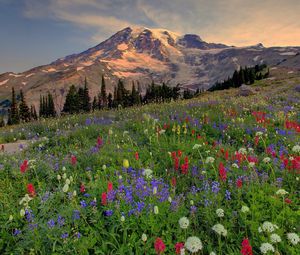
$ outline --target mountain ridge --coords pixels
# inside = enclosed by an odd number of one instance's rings
[[[63,97],[71,84],[81,85],[86,77],[89,85],[91,96],[96,95],[100,88],[101,75],[104,75],[107,85],[107,90],[111,92],[118,79],[123,79],[129,88],[133,81],[139,81],[143,90],[153,80],[159,83],[166,82],[170,87],[178,84],[191,89],[207,89],[217,81],[223,80],[241,66],[251,66],[262,63],[270,65],[284,64],[288,68],[300,69],[300,61],[298,57],[300,51],[300,47],[264,47],[260,42],[256,45],[240,47],[230,46],[220,43],[207,43],[199,35],[191,34],[182,35],[165,29],[138,27],[127,27],[114,34],[106,40],[82,52],[60,58],[48,64],[33,68],[21,73],[6,72],[0,75],[0,100],[8,97],[13,86],[17,90],[23,89],[27,98],[34,104],[38,102],[40,94],[44,94],[48,91],[59,97]]]

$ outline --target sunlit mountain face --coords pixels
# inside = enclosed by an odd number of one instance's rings
[[[212,86],[215,82],[225,79],[241,66],[252,66],[258,64],[265,63],[271,66],[284,66],[290,68],[300,68],[300,47],[275,47],[267,48],[260,44],[243,47],[230,46],[219,43],[206,43],[199,35],[187,34],[183,35],[163,29],[151,29],[143,27],[127,27],[99,44],[83,52],[61,58],[47,65],[36,67],[22,73],[15,73],[9,72],[0,75],[0,99],[2,100],[9,96],[13,86],[17,90],[23,89],[29,102],[34,104],[38,102],[40,95],[49,91],[57,97],[64,97],[67,90],[73,84],[77,86],[82,85],[86,77],[92,97],[98,93],[102,74],[107,82],[107,90],[111,92],[118,79],[123,79],[127,87],[131,87],[132,81],[138,81],[143,90],[152,80],[159,83],[165,82],[170,86],[180,85],[194,90],[198,88],[206,89]]]

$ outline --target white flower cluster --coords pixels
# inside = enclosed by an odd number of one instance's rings
[[[223,225],[221,224],[217,224],[213,226],[212,229],[214,231],[218,234],[223,236],[227,236],[227,231]]]
[[[234,163],[232,165],[233,168],[237,168],[238,169],[239,168],[238,164]]]
[[[270,222],[266,221],[262,224],[262,226],[258,228],[258,232],[266,232],[271,233],[278,229],[278,226]]]
[[[291,244],[296,245],[300,242],[300,240],[299,236],[295,233],[288,233],[287,236],[288,239]]]
[[[64,179],[65,181],[65,183],[62,190],[65,194],[66,193],[69,191],[69,187],[71,183],[72,181],[73,183],[73,178],[71,175],[68,179],[66,173],[64,173],[61,177],[58,173],[57,178],[60,182],[61,179]],[[62,169],[65,171],[65,168]]]
[[[247,154],[247,149],[245,148],[240,148],[238,151],[238,153],[245,155]]]
[[[274,233],[270,235],[270,237],[271,243],[275,243],[273,244],[281,242],[281,237],[278,235]]]
[[[147,236],[144,232],[142,235],[142,241],[145,242],[147,241]]]
[[[282,195],[283,196],[289,193],[287,191],[283,189],[280,189],[276,191],[277,196],[278,195]]]
[[[205,161],[206,164],[212,163],[210,164],[214,163],[215,159],[212,157],[207,157]]]
[[[224,210],[220,208],[216,210],[216,212],[217,216],[221,218],[222,217],[224,217]]]
[[[271,158],[269,157],[265,157],[263,160],[264,163],[268,163],[271,162]]]
[[[292,151],[296,153],[299,153],[300,151],[300,145],[295,145],[294,147],[293,145]]]
[[[241,211],[241,212],[246,213],[250,211],[249,207],[247,206],[242,206]]]
[[[152,177],[153,171],[150,169],[144,169],[143,173],[142,173],[146,178],[147,179],[152,179]]]
[[[185,229],[187,229],[189,225],[189,221],[187,217],[183,217],[179,219],[179,222],[180,228]]]
[[[269,251],[274,252],[275,252],[275,249],[272,244],[268,243],[262,243],[260,247],[260,250],[262,254],[267,254]]]
[[[197,237],[195,236],[191,236],[193,237],[188,237],[185,243],[185,248],[192,253],[195,253],[202,249],[203,247],[201,240]]]
[[[196,149],[198,149],[203,146],[200,144],[195,144],[192,149],[195,150]]]
[[[256,136],[261,137],[263,134],[263,132],[259,131],[257,133],[256,131]]]
[[[28,208],[29,206],[28,205],[29,201],[30,201],[34,198],[31,198],[28,194],[24,194],[26,195],[20,200],[19,205],[23,205],[25,207],[23,208]]]

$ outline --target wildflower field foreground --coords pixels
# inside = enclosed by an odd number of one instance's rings
[[[299,194],[300,152],[299,136],[300,132],[299,109],[300,93],[295,89],[300,80],[296,76],[290,79],[264,80],[254,85],[255,95],[237,98],[235,89],[202,94],[195,99],[114,111],[102,111],[91,114],[71,116],[6,128],[0,130],[1,143],[22,139],[36,141],[27,149],[15,155],[0,154],[0,254],[148,254],[234,254],[280,254],[295,255],[300,254],[299,232],[300,228]]]

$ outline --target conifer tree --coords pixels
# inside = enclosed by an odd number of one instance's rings
[[[134,82],[133,82],[132,86],[131,97],[131,105],[139,105],[140,103],[140,97],[138,91],[136,90]]]
[[[47,117],[54,117],[56,116],[56,112],[53,98],[52,94],[49,92],[48,91],[47,102]]]
[[[8,116],[7,125],[12,125],[13,124],[12,121],[11,109],[8,109]]]
[[[98,106],[97,98],[95,95],[93,101],[92,106],[92,110],[95,111],[96,110]]]
[[[39,111],[39,117],[42,117],[43,115],[43,100],[41,95],[40,94],[40,99],[39,106],[40,104]]]
[[[101,99],[101,103],[102,107],[105,107],[103,108],[107,107],[107,99],[106,86],[104,77],[102,74],[101,88],[100,95]]]
[[[112,106],[115,107],[117,106],[117,101],[116,103],[117,99],[117,89],[118,88],[114,87],[113,98],[113,102]]]
[[[108,107],[110,110],[113,106],[113,97],[111,93],[110,92],[107,98],[108,103]]]
[[[31,120],[37,120],[37,113],[34,105],[31,105],[30,110],[30,114]]]
[[[78,94],[74,85],[73,84],[70,88],[66,97],[66,100],[63,108],[63,112],[72,114],[78,112]]]
[[[9,124],[13,125],[14,124],[18,124],[20,121],[18,108],[17,104],[16,99],[14,88],[12,88],[12,98],[9,114]]]
[[[20,90],[20,102],[21,100],[19,107],[19,112],[20,120],[24,122],[29,122],[30,120],[30,112],[29,108],[26,103],[23,92],[24,91]]]
[[[85,112],[89,112],[91,110],[91,106],[89,92],[87,84],[87,81],[85,77],[85,82],[83,90],[83,100],[82,104],[83,102],[82,108],[83,106],[82,110]]]
[[[79,86],[77,94],[78,100],[77,108],[77,112],[81,112],[84,111],[84,105],[85,99],[84,88],[80,87]]]

